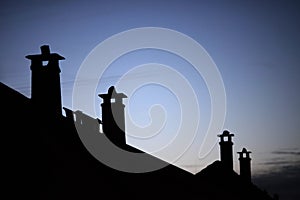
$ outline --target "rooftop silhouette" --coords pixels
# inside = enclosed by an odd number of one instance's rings
[[[64,107],[65,117],[62,113],[59,61],[65,58],[55,53],[50,53],[50,47],[43,45],[41,49],[41,54],[25,56],[31,60],[32,96],[28,98],[9,87],[1,83],[0,88],[3,104],[10,109],[3,109],[2,118],[3,129],[8,137],[7,141],[15,145],[11,150],[11,156],[6,162],[10,164],[12,171],[10,181],[14,182],[17,192],[9,195],[13,196],[21,194],[23,198],[28,197],[32,199],[89,199],[93,198],[128,199],[158,199],[162,198],[202,199],[258,199],[265,200],[274,199],[265,192],[261,190],[251,182],[251,166],[249,152],[244,148],[240,153],[240,176],[233,169],[233,144],[232,140],[233,134],[226,130],[220,136],[220,161],[215,161],[200,172],[194,175],[172,165],[168,165],[161,169],[146,173],[128,173],[113,169],[100,162],[89,153],[82,143],[77,131],[78,128],[87,133],[96,131],[100,137],[106,137],[114,144],[127,151],[143,153],[155,162],[163,163],[165,162],[147,154],[126,144],[125,134],[125,106],[121,99],[128,97],[119,91],[119,94],[113,86],[108,89],[108,93],[98,95],[104,100],[101,105],[102,113],[102,119],[93,118],[80,111],[74,111]],[[48,61],[48,65],[43,65],[43,61]]]

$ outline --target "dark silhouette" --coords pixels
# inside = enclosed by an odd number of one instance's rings
[[[113,169],[98,161],[87,151],[78,135],[77,130],[83,131],[88,134],[95,133],[101,138],[107,137],[113,142],[124,149],[139,151],[126,144],[125,137],[124,105],[121,100],[127,96],[116,92],[115,88],[111,87],[106,94],[99,95],[103,98],[102,109],[102,119],[95,119],[79,111],[73,111],[67,108],[63,108],[66,116],[61,115],[60,73],[58,61],[64,58],[56,54],[50,53],[48,46],[41,46],[42,54],[38,55],[27,56],[32,62],[31,68],[32,72],[32,95],[30,99],[1,83],[0,88],[3,105],[9,108],[2,111],[2,130],[6,130],[3,135],[9,137],[4,139],[10,146],[7,150],[8,157],[4,162],[9,165],[9,178],[6,183],[12,185],[14,192],[10,193],[10,199],[18,198],[27,199],[167,199],[251,199],[268,200],[272,199],[269,195],[258,188],[250,182],[245,180],[243,176],[251,178],[250,169],[250,161],[240,160],[241,164],[241,176],[234,172],[232,166],[232,135],[227,130],[220,135],[221,161],[216,161],[195,175],[191,174],[172,165],[168,165],[160,170],[144,173],[127,173]],[[167,163],[148,154],[144,153],[147,159],[153,163]],[[49,61],[48,66],[42,66],[42,61]],[[99,130],[102,125],[103,133]],[[117,113],[115,117],[115,108]]]
[[[239,155],[240,171],[240,176],[245,180],[249,182],[251,182],[251,161],[250,154],[251,152],[246,150],[246,148],[243,148],[241,152],[237,152]]]
[[[229,131],[226,130],[221,134],[217,136],[220,137],[221,141],[219,142],[220,146],[220,155],[221,161],[226,169],[230,171],[233,170],[233,154],[232,147],[233,145],[232,138],[234,135],[235,134],[230,134]]]
[[[31,100],[34,105],[37,111],[42,111],[42,113],[36,113],[37,115],[41,115],[45,117],[48,116],[53,119],[61,116],[62,114],[61,96],[60,73],[61,71],[59,65],[59,60],[64,60],[65,58],[55,53],[50,53],[50,48],[47,45],[41,46],[41,55],[29,55],[25,57],[31,60],[31,66],[30,68],[32,72],[31,81],[32,81],[31,90]],[[43,63],[46,62],[46,64]]]
[[[99,98],[100,96],[103,100],[103,103],[101,104],[102,110],[102,121],[103,131],[108,138],[116,145],[122,148],[124,148],[124,144],[126,144],[125,135],[125,119],[124,110],[125,106],[122,101],[123,99],[128,97],[125,94],[121,93],[117,93],[114,87],[110,87],[107,94],[99,94]]]

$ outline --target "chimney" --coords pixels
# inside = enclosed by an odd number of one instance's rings
[[[222,134],[218,135],[219,138],[220,136],[220,143],[219,141],[220,149],[220,153],[221,161],[226,169],[227,170],[232,171],[233,169],[233,154],[232,147],[233,145],[232,138],[234,135],[235,134],[230,134],[230,132],[226,130],[224,130]]]
[[[240,171],[240,175],[245,181],[250,182],[251,182],[251,161],[250,154],[251,152],[246,150],[246,148],[243,148],[241,152],[237,152],[239,155]]]
[[[107,94],[99,94],[99,98],[100,96],[103,100],[103,103],[101,104],[102,110],[102,128],[105,135],[116,145],[121,148],[125,149],[127,145],[126,146],[125,129],[125,112],[124,110],[125,106],[122,101],[123,99],[128,97],[125,94],[121,93],[117,93],[114,87],[112,85],[109,89]]]
[[[35,109],[37,116],[41,115],[50,119],[56,119],[62,116],[61,90],[60,81],[60,73],[59,60],[64,60],[65,58],[55,53],[50,53],[50,49],[48,45],[44,45],[40,47],[41,51],[41,54],[31,55],[26,56],[27,59],[31,60],[31,65],[30,67],[32,72],[31,79],[31,100]]]

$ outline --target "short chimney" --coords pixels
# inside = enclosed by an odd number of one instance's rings
[[[251,182],[251,161],[250,154],[251,152],[246,150],[246,148],[243,148],[241,152],[237,152],[239,155],[240,171],[240,175],[245,181],[250,182]]]

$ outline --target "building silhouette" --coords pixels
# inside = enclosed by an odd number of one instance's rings
[[[233,134],[225,130],[220,136],[220,155],[221,161],[217,160],[195,175],[178,168],[126,144],[125,133],[125,120],[124,116],[125,106],[121,100],[127,96],[122,93],[118,93],[114,87],[110,87],[107,94],[98,95],[104,100],[101,105],[102,113],[102,119],[93,118],[80,111],[74,111],[64,107],[65,117],[62,113],[59,60],[64,60],[62,56],[50,52],[49,46],[43,45],[41,49],[41,54],[25,56],[31,60],[32,82],[32,94],[30,99],[2,83],[0,85],[1,96],[3,97],[3,105],[10,109],[3,109],[2,116],[3,129],[7,137],[6,141],[11,145],[7,158],[4,163],[9,163],[10,177],[6,184],[10,182],[16,192],[10,193],[10,198],[51,199],[160,199],[235,199],[251,199],[268,200],[272,199],[267,193],[261,190],[251,182],[251,173],[249,152],[245,149],[239,152],[241,171],[240,176],[233,170],[232,141]],[[93,157],[83,145],[77,131],[79,130],[87,134],[95,133],[101,138],[107,138],[116,145],[126,150],[144,154],[150,162],[163,164],[167,166],[158,170],[146,173],[127,173],[110,168]],[[48,64],[44,65],[45,60]]]

